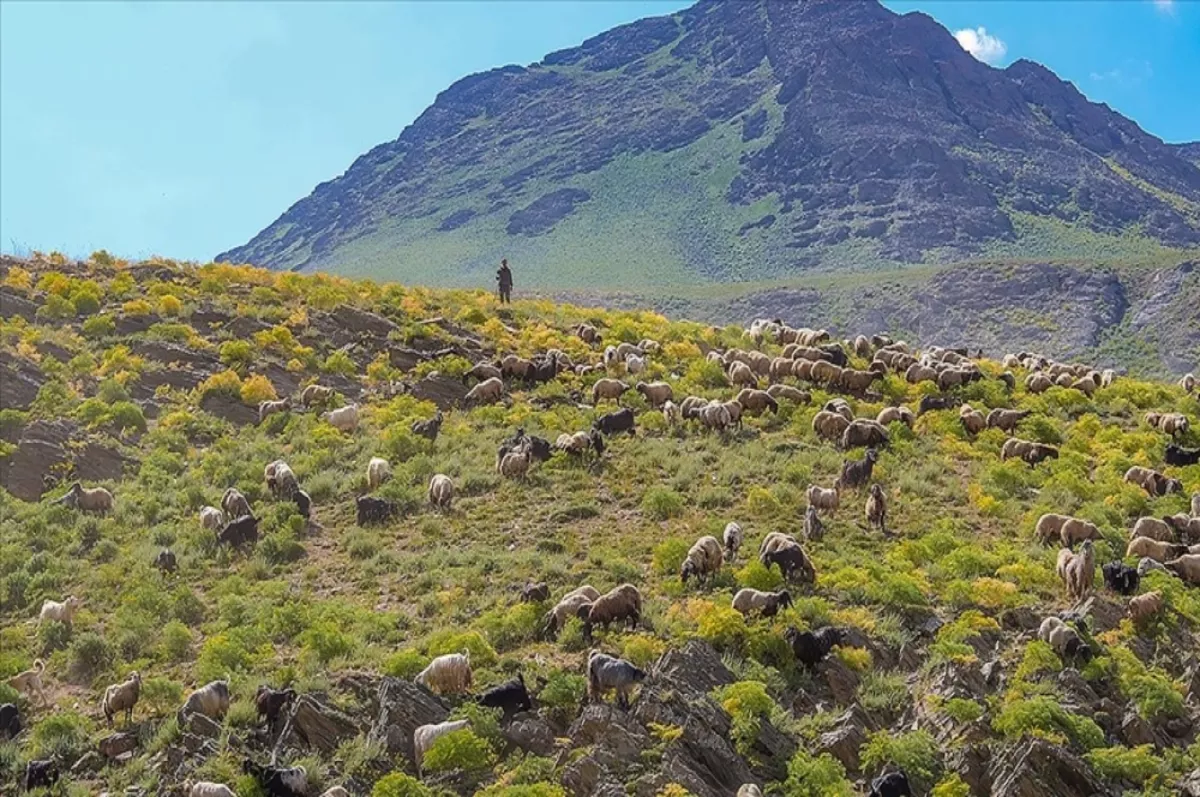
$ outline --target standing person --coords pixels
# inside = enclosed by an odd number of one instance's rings
[[[500,267],[497,272],[498,289],[501,303],[511,303],[511,295],[513,284],[512,273],[509,267],[506,259],[502,259]]]

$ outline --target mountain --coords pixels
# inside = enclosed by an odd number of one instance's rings
[[[1094,373],[1036,393],[1025,366],[928,350],[941,374],[979,375],[945,392],[973,408],[920,409],[934,382],[909,382],[897,350],[827,341],[824,356],[846,358],[850,380],[760,372],[786,349],[774,334],[755,344],[742,331],[628,311],[519,300],[503,307],[485,291],[443,290],[213,264],[124,263],[98,252],[89,262],[0,256],[0,773],[4,795],[184,795],[187,781],[222,783],[242,797],[285,794],[370,797],[729,797],[749,783],[780,797],[863,795],[884,771],[906,770],[913,794],[937,797],[1197,797],[1200,784],[1200,574],[1184,543],[1199,544],[1200,464],[1185,464],[1200,445],[1200,400],[1193,386]],[[518,427],[548,442],[590,428],[618,405],[592,396],[605,377],[666,383],[678,405],[720,400],[705,424],[654,408],[636,388],[618,397],[636,429],[603,435],[604,449],[532,457],[518,479],[496,466]],[[870,481],[887,512],[868,523],[868,485],[850,486],[844,462],[867,462],[866,449],[829,432],[848,420],[821,409],[834,398],[876,438]],[[577,603],[547,617],[568,591],[636,587],[639,612],[605,625],[600,602],[580,619]],[[586,678],[592,650],[625,659],[646,672],[625,706]],[[467,371],[511,353],[541,361],[534,378],[503,377],[503,392],[485,396]],[[692,545],[737,522],[741,546],[709,558],[703,577],[680,578]],[[469,651],[470,682],[454,684],[413,682],[436,657]],[[262,789],[244,763],[306,767],[308,789]],[[1071,596],[1056,569],[1068,544],[1104,574],[1085,566],[1087,596]],[[142,679],[133,710],[106,721],[101,697],[136,671]],[[649,339],[640,375],[603,362],[607,345]],[[53,758],[62,777],[54,789],[17,789],[29,763]],[[742,396],[715,351],[757,366],[760,391]],[[1156,469],[1182,487],[1161,495],[1123,478],[1132,464]],[[817,530],[805,521],[809,487],[841,483]],[[229,711],[196,711],[192,690],[227,679]],[[250,512],[217,531],[205,523],[234,487]],[[413,739],[421,725],[469,719],[418,756]],[[64,500],[73,485],[111,491],[109,512]],[[256,711],[261,686],[296,692],[276,718]],[[501,716],[492,689],[516,680],[530,701]],[[435,508],[426,493],[434,473],[452,479],[453,502]],[[1053,447],[1051,458],[1008,457],[1014,438]],[[70,595],[83,603],[68,623],[38,615]],[[1169,436],[1147,414],[1184,413],[1194,424]],[[758,553],[773,531],[794,537],[775,561]],[[983,428],[993,410],[1019,410],[1015,429]],[[14,688],[39,658],[45,694]],[[354,403],[356,426],[334,428],[327,410]],[[258,522],[254,537],[229,546],[229,531]],[[1069,623],[1052,636],[1038,631],[1049,617]],[[783,579],[786,558],[811,564]],[[578,325],[589,324],[602,338],[585,343]],[[1156,535],[1131,544],[1130,528]]]
[[[447,285],[490,285],[495,262],[506,254],[516,265],[518,288],[671,291],[697,284],[791,279],[818,270],[873,269],[989,257],[1046,258],[1071,255],[1123,260],[1200,245],[1200,172],[1193,148],[1168,145],[1036,63],[1023,60],[999,70],[967,55],[946,29],[922,13],[895,14],[873,0],[702,2],[682,12],[623,25],[527,67],[509,66],[461,79],[397,137],[362,156],[341,176],[319,186],[248,243],[217,258],[285,269],[320,269]]]

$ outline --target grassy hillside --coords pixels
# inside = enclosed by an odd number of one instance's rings
[[[280,763],[304,763],[315,793],[340,782],[356,794],[560,795],[589,761],[638,794],[686,794],[669,773],[689,742],[682,726],[638,713],[630,722],[648,742],[614,763],[607,733],[577,726],[588,647],[575,620],[555,642],[538,638],[545,605],[519,602],[526,581],[547,581],[552,601],[585,582],[603,591],[630,581],[646,596],[643,622],[635,632],[597,632],[596,646],[653,670],[639,701],[672,699],[655,661],[698,640],[714,647],[736,681],[686,702],[732,721],[729,737],[756,779],[788,795],[844,794],[890,765],[902,766],[926,794],[965,795],[978,781],[977,753],[997,759],[1034,736],[1081,757],[1083,770],[1111,791],[1165,797],[1199,764],[1197,682],[1187,667],[1197,654],[1200,591],[1165,573],[1148,573],[1140,591],[1159,590],[1167,603],[1159,619],[1136,627],[1097,574],[1094,602],[1085,607],[1093,660],[1066,662],[1034,636],[1040,618],[1072,609],[1054,572],[1057,550],[1033,539],[1035,519],[1047,510],[1084,517],[1100,527],[1097,564],[1121,558],[1134,519],[1188,511],[1188,496],[1200,489],[1200,466],[1164,469],[1184,483],[1184,494],[1152,499],[1120,478],[1131,464],[1162,468],[1166,438],[1141,420],[1147,410],[1200,413],[1200,403],[1176,385],[1122,378],[1092,397],[1060,387],[1039,395],[1004,390],[997,361],[980,362],[988,378],[961,391],[976,408],[1029,408],[1017,435],[1060,446],[1062,456],[1034,467],[998,458],[1003,432],[965,433],[954,411],[925,413],[911,429],[895,423],[874,475],[889,497],[891,539],[865,526],[865,491],[845,492],[822,540],[805,544],[819,574],[813,587],[791,586],[796,605],[772,620],[745,620],[728,606],[737,588],[782,586],[753,556],[766,532],[801,533],[807,485],[831,486],[847,453],[815,437],[810,421],[831,394],[812,388],[812,401],[746,420],[743,430],[719,435],[669,423],[634,393],[624,399],[637,412],[638,434],[612,438],[601,461],[584,465],[558,454],[518,482],[499,478],[494,469],[496,447],[518,427],[548,438],[586,428],[602,412],[583,403],[598,375],[565,374],[532,390],[512,382],[504,404],[449,411],[436,443],[411,434],[411,421],[432,417],[436,406],[396,387],[403,380],[422,396],[451,386],[473,360],[559,348],[581,363],[601,356],[568,331],[583,320],[600,328],[607,342],[658,340],[647,377],[670,382],[677,396],[730,397],[735,391],[702,352],[749,344],[737,329],[529,300],[502,308],[484,291],[429,289],[221,265],[125,264],[99,254],[88,263],[8,261],[0,265],[0,350],[5,370],[0,455],[11,467],[39,454],[26,442],[52,424],[65,435],[40,501],[0,494],[0,679],[44,657],[51,708],[45,709],[0,684],[0,702],[16,701],[32,730],[0,746],[0,783],[14,783],[26,760],[59,753],[67,768],[108,733],[97,705],[104,688],[136,668],[145,680],[134,720],[140,744],[131,759],[66,775],[54,793],[80,795],[138,787],[164,794],[187,776],[231,783],[242,796],[258,792],[238,768],[245,755],[265,761],[272,742],[255,722],[252,695],[262,682],[318,696],[361,726],[326,753],[285,743]],[[367,733],[375,718],[364,685],[384,674],[411,679],[434,655],[471,649],[476,692],[523,672],[554,745],[549,755],[526,754],[507,745],[495,718],[452,698],[454,710],[475,723],[427,759],[426,787],[410,779],[412,764]],[[260,520],[261,539],[251,552],[230,552],[199,526],[198,511],[232,485],[246,494]],[[362,407],[362,426],[340,433],[313,412],[295,411],[257,422],[251,407],[318,381]],[[194,748],[174,714],[189,689],[228,674],[236,699],[212,746]],[[742,555],[706,586],[680,585],[679,566],[690,544],[733,520],[747,531]],[[52,502],[76,474],[95,470],[97,450],[120,462],[112,514],[91,517]],[[381,527],[357,528],[354,499],[366,491],[366,464],[373,455],[388,458],[395,474],[377,493],[401,504],[404,516]],[[816,672],[796,665],[782,632],[832,624],[854,632]],[[285,458],[315,502],[311,524],[266,490],[263,465]],[[891,375],[871,398],[847,396],[857,417],[873,417],[888,403],[915,405],[934,388]],[[826,741],[854,703],[871,721],[847,754]],[[44,599],[83,598],[74,626],[31,623]],[[450,513],[428,509],[424,488],[437,471],[452,477],[459,495]],[[160,576],[151,560],[166,545],[180,558],[176,577]],[[1195,429],[1179,442],[1200,445]]]

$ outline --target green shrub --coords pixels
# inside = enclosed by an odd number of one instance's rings
[[[383,670],[386,675],[408,680],[413,678],[422,671],[428,662],[428,659],[413,648],[396,652],[386,660]]]
[[[982,717],[985,709],[976,701],[963,698],[952,698],[943,705],[942,709],[945,714],[960,723],[971,723]]]
[[[81,328],[84,336],[92,339],[96,339],[115,334],[115,322],[112,316],[108,314],[102,314],[90,317],[84,321]]]
[[[892,712],[901,711],[909,702],[909,693],[904,674],[897,672],[884,672],[874,669],[864,674],[860,683],[859,700],[862,706],[869,711],[885,710]]]
[[[896,735],[884,730],[871,734],[860,751],[863,771],[869,771],[881,768],[890,764],[897,766],[909,775],[928,781],[933,779],[938,768],[938,746],[936,741],[928,731],[920,730]]]
[[[1036,696],[1007,703],[992,722],[993,728],[1007,738],[1014,740],[1027,736],[1041,737],[1060,744],[1069,741],[1086,750],[1096,749],[1104,744],[1104,732],[1092,719],[1073,714],[1064,710],[1056,699],[1045,696]]]
[[[158,677],[144,679],[141,686],[140,700],[156,714],[166,714],[177,708],[182,703],[183,685],[168,678]]]
[[[669,538],[658,544],[654,549],[652,555],[652,567],[655,572],[664,576],[678,576],[682,563],[686,557],[691,544],[684,539],[674,538]]]
[[[1142,783],[1150,778],[1164,773],[1164,762],[1155,755],[1153,745],[1147,744],[1130,749],[1120,745],[1108,748],[1095,749],[1085,754],[1085,758],[1097,773],[1107,779],[1114,781],[1127,781],[1135,783]]]
[[[676,492],[667,488],[655,486],[647,489],[643,495],[641,506],[643,515],[650,520],[661,521],[676,517],[682,514],[685,504],[685,500],[683,496]]]
[[[422,763],[422,770],[427,773],[435,773],[461,769],[469,772],[488,769],[495,764],[496,757],[490,745],[470,728],[463,728],[444,735],[437,739],[425,754]]]
[[[414,777],[402,772],[394,772],[378,780],[371,791],[371,797],[434,797],[434,792]]]
[[[486,639],[477,631],[455,631],[451,629],[445,629],[430,636],[426,645],[428,655],[434,657],[451,653],[460,653],[465,650],[469,651],[472,667],[490,667],[498,661],[496,652]]]
[[[302,647],[302,653],[313,657],[320,665],[327,665],[334,660],[348,655],[353,649],[354,645],[352,639],[341,631],[336,623],[328,622],[314,623],[298,637]]]
[[[38,648],[42,657],[46,657],[55,651],[65,649],[70,642],[72,633],[72,626],[56,621],[48,621],[39,625],[37,630],[38,642]]]
[[[765,683],[756,681],[741,681],[722,687],[714,692],[713,697],[732,718],[731,737],[741,751],[746,752],[759,734],[762,719],[769,718],[772,712],[777,709],[776,703],[767,692]]]
[[[45,758],[57,756],[64,760],[74,762],[88,745],[90,724],[84,716],[74,711],[59,711],[38,722],[34,727],[31,736],[31,754],[37,758]]]
[[[802,747],[795,754],[788,765],[788,776],[784,786],[784,793],[790,797],[854,797],[855,792],[851,783],[847,780],[844,766],[829,753],[823,753],[818,756],[813,755]]]
[[[586,679],[582,676],[560,671],[556,671],[549,676],[538,696],[538,701],[542,704],[552,708],[575,708],[580,704],[586,691]]]
[[[242,368],[247,367],[255,360],[255,354],[252,344],[244,340],[231,340],[222,343],[219,349],[219,357],[221,362],[231,368]]]
[[[68,670],[72,679],[82,683],[87,682],[111,666],[114,656],[112,649],[104,638],[93,632],[88,631],[81,634],[73,640],[68,649]]]
[[[940,781],[934,788],[930,794],[930,797],[970,797],[971,793],[969,786],[958,773],[952,773]]]

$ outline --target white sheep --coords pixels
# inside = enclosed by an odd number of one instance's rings
[[[713,536],[704,536],[699,539],[689,550],[681,566],[681,581],[685,584],[690,576],[699,579],[709,579],[719,571],[724,563],[724,558],[721,545]]]
[[[367,473],[368,487],[371,491],[376,489],[391,477],[391,471],[390,464],[386,459],[379,457],[372,457],[369,462],[367,468]]]
[[[444,474],[438,473],[431,478],[428,489],[428,499],[430,504],[440,509],[450,510],[454,495],[454,486],[452,480]]]
[[[505,453],[497,463],[497,471],[502,477],[513,479],[524,479],[531,463],[531,455],[527,449],[521,449]]]
[[[80,482],[75,481],[68,491],[58,502],[70,507],[79,509],[83,511],[104,513],[112,510],[114,499],[112,493],[104,487],[90,488],[84,488]]]
[[[132,713],[140,697],[141,677],[137,671],[133,671],[126,681],[108,686],[103,695],[101,706],[109,727],[113,727],[113,717],[121,711],[125,711],[127,724],[132,721]]]
[[[464,397],[464,402],[469,405],[479,405],[496,403],[502,399],[504,387],[500,378],[491,377],[475,385]]]
[[[737,592],[732,601],[732,608],[745,616],[755,611],[766,617],[774,617],[781,608],[786,608],[792,605],[792,599],[789,593],[785,590],[775,593],[761,591],[751,588],[743,588]]]
[[[228,680],[217,680],[195,690],[190,694],[180,711],[180,716],[185,722],[190,715],[198,713],[217,721],[222,720],[228,711],[231,697]]]
[[[75,614],[82,605],[82,600],[74,596],[68,596],[62,603],[50,600],[45,600],[41,608],[39,616],[39,623],[50,621],[56,621],[66,625],[71,625]]]
[[[227,785],[210,782],[202,781],[193,783],[187,791],[189,797],[237,797],[236,793]]]
[[[807,488],[806,495],[809,505],[816,507],[818,510],[831,513],[837,510],[839,506],[839,495],[837,487],[831,488],[822,488],[816,485],[811,485]]]
[[[627,373],[634,375],[642,373],[646,370],[646,359],[633,354],[629,354],[625,361]]]
[[[459,694],[468,691],[472,684],[472,674],[469,649],[465,649],[462,653],[447,654],[434,658],[427,667],[416,676],[415,682],[439,694]]]
[[[724,529],[723,534],[723,540],[725,548],[725,555],[727,559],[731,561],[736,558],[744,539],[742,527],[737,522],[729,522]]]
[[[216,532],[220,530],[225,524],[225,514],[219,509],[212,506],[205,506],[200,511],[200,522],[202,528]]]
[[[667,423],[672,426],[678,425],[682,419],[682,414],[679,406],[669,399],[662,404],[661,410]]]
[[[349,433],[353,432],[357,429],[359,422],[359,409],[357,404],[350,404],[343,407],[325,413],[323,417],[336,429],[344,433]]]
[[[469,727],[470,720],[464,719],[433,724],[422,725],[415,730],[413,736],[413,748],[414,762],[419,778],[422,774],[423,758],[436,740],[450,733]]]

